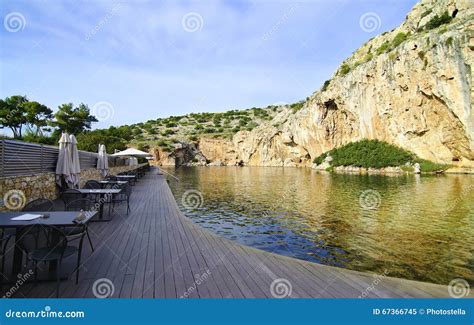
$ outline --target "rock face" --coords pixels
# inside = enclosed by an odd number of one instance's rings
[[[340,71],[336,72],[325,90],[315,92],[300,111],[294,113],[289,109],[283,111],[271,121],[258,127],[250,132],[240,132],[233,137],[234,150],[246,165],[277,166],[309,166],[314,158],[335,147],[365,138],[383,140],[414,152],[422,158],[443,163],[451,163],[461,166],[474,166],[474,118],[472,107],[474,96],[473,78],[471,68],[474,62],[474,7],[466,1],[442,0],[427,0],[416,5],[401,26],[366,43],[345,62],[352,70],[344,76]],[[456,16],[450,23],[428,31],[418,31],[424,25],[436,14],[440,15],[445,11]],[[391,42],[396,35],[402,33],[411,33],[407,40],[389,52],[380,54],[374,52],[385,42]],[[364,62],[369,54],[374,57]]]

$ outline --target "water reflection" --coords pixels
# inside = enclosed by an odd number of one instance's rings
[[[170,181],[171,188],[185,214],[198,224],[232,240],[261,249],[323,264],[334,265],[356,270],[385,273],[392,276],[446,284],[455,278],[463,278],[474,284],[474,177],[466,175],[426,176],[373,176],[322,174],[308,169],[243,167],[197,167],[169,170],[180,178],[181,182]],[[204,199],[202,206],[184,210],[180,197],[189,189],[200,190]],[[359,197],[362,192],[369,189],[377,191],[380,195],[380,204],[377,209],[366,209],[360,206]]]

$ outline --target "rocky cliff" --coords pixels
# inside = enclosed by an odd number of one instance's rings
[[[208,162],[216,161],[228,165],[239,164],[265,166],[309,166],[314,158],[335,147],[365,138],[383,140],[414,152],[422,158],[437,162],[474,167],[474,114],[471,107],[474,97],[473,79],[471,68],[474,62],[474,6],[472,1],[438,0],[423,0],[414,7],[402,25],[367,42],[345,61],[323,88],[311,95],[302,108],[296,112],[288,107],[282,110],[271,120],[250,131],[240,131],[230,140],[217,140],[201,139],[197,147]],[[436,15],[440,17],[447,14],[451,17],[448,23],[427,27]]]

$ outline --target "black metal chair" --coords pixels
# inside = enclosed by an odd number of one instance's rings
[[[115,181],[119,180],[117,178],[117,176],[113,175],[109,175],[104,178],[104,179],[108,181]]]
[[[82,243],[85,233],[78,234],[81,242],[78,247],[68,245],[68,238],[62,230],[56,227],[48,225],[32,225],[23,227],[18,230],[17,246],[25,253],[27,260],[34,262],[34,267],[35,281],[37,278],[37,267],[39,262],[57,262],[56,276],[57,280],[57,298],[59,295],[61,270],[63,259],[73,255],[77,253],[76,281],[78,285],[80,264],[82,249]]]
[[[54,207],[54,202],[48,199],[42,198],[31,201],[23,207],[22,211],[52,211]]]
[[[5,277],[4,272],[5,261],[6,257],[7,249],[9,242],[16,234],[16,230],[11,228],[0,229],[0,257],[1,261],[0,263],[1,267],[0,272],[0,284]],[[27,204],[23,207],[22,211],[26,212],[41,211],[50,211],[54,208],[54,204],[52,200],[41,198],[32,201]]]
[[[78,190],[74,189],[67,189],[60,194],[60,198],[64,203],[65,207],[66,206],[71,202],[79,199],[83,197],[83,196]]]
[[[0,278],[0,285],[2,284],[4,279],[8,279],[7,278],[5,274],[5,262],[8,244],[11,238],[15,237],[15,233],[13,229],[13,233],[7,228],[1,228],[0,231],[0,257],[1,261]]]
[[[85,211],[83,212],[91,211],[95,209],[95,202],[89,199],[85,198],[81,198],[70,202],[65,206],[66,211]],[[87,224],[73,227],[64,227],[63,229],[67,237],[72,240],[76,238],[72,238],[83,232],[86,234],[92,251],[94,251],[94,249],[91,238],[89,233]]]
[[[117,194],[113,194],[111,198],[111,203],[109,206],[109,215],[110,213],[110,209],[114,210],[115,206],[116,203],[120,204],[124,202],[126,202],[127,206],[127,215],[129,214],[130,208],[130,198],[132,190],[132,188],[128,181],[127,183],[123,184],[119,184],[118,189],[122,190]]]
[[[85,189],[100,189],[102,188],[100,183],[98,181],[94,180],[89,180],[85,183],[84,188]]]

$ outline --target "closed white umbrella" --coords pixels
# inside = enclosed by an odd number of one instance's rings
[[[108,157],[107,157],[105,145],[99,145],[98,156],[97,165],[97,169],[98,169],[100,174],[104,177],[108,174],[108,168],[109,170],[108,161]]]
[[[71,174],[72,188],[77,188],[79,187],[80,179],[80,174],[81,170],[80,165],[79,154],[77,146],[77,140],[75,136],[74,135],[70,135],[71,156],[72,158],[71,170]]]
[[[72,163],[70,147],[70,138],[67,133],[63,133],[59,141],[59,148],[58,159],[56,167],[56,181],[59,186],[63,186],[63,179],[68,185],[71,181],[71,167]]]

